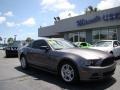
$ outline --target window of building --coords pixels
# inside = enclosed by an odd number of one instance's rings
[[[86,32],[79,32],[79,41],[81,42],[85,42],[86,40]]]
[[[103,28],[105,29],[93,30],[92,33],[92,41],[93,43],[99,40],[117,40],[117,28]]]
[[[111,28],[111,30],[110,28],[108,32],[109,32],[108,38],[114,40],[118,39],[117,38],[117,29],[113,28]]]
[[[79,40],[79,32],[75,32],[74,34],[74,38],[73,42],[78,42]]]
[[[100,30],[100,40],[107,40],[108,38],[108,29],[104,29]]]
[[[69,40],[73,42],[85,42],[86,40],[86,32],[76,32],[74,33],[69,33]]]
[[[74,40],[74,33],[69,33],[69,39],[72,43]]]
[[[99,32],[100,34],[99,30],[93,30],[92,34],[93,42],[95,42],[99,40],[100,40],[100,36]]]

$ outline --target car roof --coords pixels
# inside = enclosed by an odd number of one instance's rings
[[[79,44],[84,43],[88,43],[86,42],[73,42],[76,43],[81,43]]]
[[[49,39],[54,40],[63,40],[65,38],[51,38],[45,37],[41,37],[37,40],[51,40]]]
[[[119,41],[117,40],[99,40],[102,41]]]

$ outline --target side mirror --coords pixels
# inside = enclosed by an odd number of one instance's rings
[[[40,49],[46,50],[47,51],[51,49],[47,46],[40,46]]]

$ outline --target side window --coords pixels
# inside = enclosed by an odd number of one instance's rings
[[[115,40],[113,46],[118,46],[117,40],[116,42]]]
[[[40,46],[47,46],[49,45],[45,42],[47,41],[41,40],[36,40],[38,41],[34,41],[32,45],[32,48],[40,49]]]
[[[87,44],[85,43],[81,43],[81,46],[87,46]]]
[[[120,42],[118,41],[117,40],[118,46],[120,46]]]

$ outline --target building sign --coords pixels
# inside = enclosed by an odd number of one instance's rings
[[[77,25],[77,26],[81,26],[90,24],[98,22],[102,20],[105,21],[111,21],[116,20],[120,20],[120,12],[118,13],[112,13],[101,16],[96,16],[91,19],[81,19],[76,21]]]

